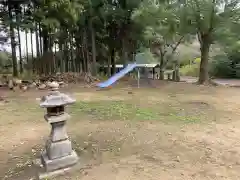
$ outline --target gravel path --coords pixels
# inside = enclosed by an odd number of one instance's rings
[[[231,86],[240,87],[240,79],[214,79],[215,82],[221,85],[227,85]],[[195,82],[199,79],[197,77],[185,76],[181,76],[181,80],[184,81],[191,83]]]

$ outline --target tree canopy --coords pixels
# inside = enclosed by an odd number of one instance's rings
[[[240,13],[238,0],[123,0],[46,0],[42,1],[38,0],[33,1],[29,0],[6,0],[0,2],[0,21],[2,22],[0,28],[0,43],[5,44],[8,39],[11,44],[12,54],[13,75],[17,77],[18,71],[23,74],[24,68],[24,57],[34,73],[41,74],[49,74],[59,72],[66,72],[70,71],[97,74],[99,65],[110,64],[108,71],[109,75],[115,73],[115,66],[118,61],[124,64],[130,61],[134,61],[136,53],[143,52],[152,53],[160,66],[160,76],[163,80],[163,73],[166,67],[169,63],[179,68],[179,64],[177,50],[180,45],[185,43],[189,43],[197,37],[200,43],[201,61],[200,66],[199,83],[205,83],[208,79],[209,52],[212,44],[217,43],[224,45],[226,51],[239,50],[239,38],[238,34]],[[26,42],[21,42],[20,34],[25,32]],[[25,53],[22,48],[21,44],[25,44]],[[19,58],[15,55],[19,52]],[[36,52],[34,54],[33,46]]]

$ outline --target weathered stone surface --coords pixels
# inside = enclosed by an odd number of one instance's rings
[[[69,119],[70,119],[70,115],[66,113],[62,114],[58,116],[52,116],[46,115],[45,114],[44,119],[51,124],[53,123],[65,121]]]
[[[64,168],[57,170],[56,170],[52,172],[42,172],[38,173],[37,179],[40,180],[44,180],[49,179],[56,178],[60,176],[65,175],[67,172],[68,174],[74,171],[77,171],[81,169],[82,168],[82,164],[78,163],[73,166],[69,166],[71,167]]]
[[[48,83],[48,87],[54,89],[58,89],[59,87],[59,83],[55,81]]]
[[[44,84],[40,84],[42,85],[39,85],[38,89],[41,90],[46,89],[46,85]]]
[[[13,89],[14,86],[13,81],[14,80],[10,80],[9,79],[8,84],[9,89]]]
[[[44,152],[43,153],[41,157],[41,161],[44,167],[46,172],[50,172],[63,168],[69,167],[75,165],[78,161],[79,159],[75,151],[72,151],[72,153],[70,155],[55,159],[51,160],[48,157],[46,151]]]
[[[40,107],[45,108],[51,107],[62,106],[69,105],[75,103],[76,100],[65,94],[61,93],[58,91],[54,91],[52,92],[48,95],[43,97],[40,104]]]
[[[28,87],[23,85],[21,88],[23,91],[27,91]]]
[[[50,142],[46,144],[46,152],[48,156],[48,158],[52,160],[58,158],[59,158],[70,155],[72,152],[72,147],[71,143],[68,139],[66,140],[57,142],[51,143],[53,142],[47,141]]]

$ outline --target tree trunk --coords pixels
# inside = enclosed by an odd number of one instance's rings
[[[32,70],[34,74],[35,71],[35,64],[34,60],[33,47],[33,39],[32,34],[33,32],[31,28],[30,32],[30,36],[31,46],[31,57],[32,55],[31,59],[32,57],[31,61],[32,65]]]
[[[112,65],[111,70],[111,75],[114,75],[116,71],[115,57],[115,48],[112,48],[111,51],[111,67]]]
[[[18,44],[19,50],[19,60],[20,70],[20,74],[24,73],[23,72],[23,62],[21,48],[21,42],[20,35],[20,31],[19,27],[17,28],[18,34],[18,42],[19,46]]]
[[[27,63],[26,61],[27,65],[28,67],[29,65],[28,52],[28,35],[27,37],[28,34],[26,30],[25,32],[25,36],[26,50],[26,59]]]
[[[111,75],[111,56],[108,57],[108,61],[107,74],[109,78]],[[105,68],[104,67],[104,69],[105,69]]]
[[[42,44],[43,48],[43,54],[47,52],[48,52],[49,48],[49,44],[48,40],[49,42],[48,35],[48,31],[44,28],[43,27],[41,34],[43,38],[43,46]]]
[[[76,51],[77,54],[76,57],[77,68],[78,66],[79,71],[77,72],[82,73],[83,69],[82,58],[81,51],[79,46],[80,42],[79,45],[77,42],[76,49],[77,53]],[[80,58],[77,59],[78,56]]]
[[[126,44],[125,38],[123,36],[122,41],[122,55],[121,56],[124,67],[127,65],[128,54]]]
[[[159,78],[160,80],[164,80],[164,57],[161,52],[160,59],[161,57],[160,62],[160,71]]]
[[[88,60],[88,56],[87,41],[87,36],[86,29],[83,29],[83,33],[82,42],[83,40],[82,45],[83,60],[84,66],[84,72],[88,72],[88,66],[89,68],[88,63],[89,63]]]
[[[10,3],[10,1],[8,5],[8,10],[10,22],[10,31],[11,45],[12,55],[13,71],[13,76],[16,77],[18,76],[17,59],[16,54],[16,48],[15,35],[13,22],[12,9]]]
[[[60,72],[63,73],[65,68],[64,67],[63,54],[63,46],[61,42],[59,44],[59,50],[60,64]]]
[[[74,55],[73,42],[73,34],[71,33],[69,34],[70,38],[70,49],[71,63],[71,70],[72,72],[76,72],[76,68],[74,59]]]
[[[33,39],[32,35],[33,31],[31,30],[30,29],[30,33],[31,37],[30,35],[31,46],[31,50],[32,62],[34,57],[33,50]]]
[[[174,81],[179,82],[180,82],[180,76],[179,67],[177,67],[176,70],[176,80]]]
[[[82,66],[83,72],[84,72],[88,71],[86,69],[86,61],[84,49],[84,45],[83,43],[81,47],[82,57]]]
[[[97,69],[96,54],[96,48],[95,35],[95,31],[92,24],[92,20],[90,20],[90,29],[91,33],[92,49],[92,72],[93,76],[96,76],[97,74]]]
[[[22,56],[21,45],[20,30],[19,23],[20,25],[20,12],[19,11],[21,10],[17,10],[16,20],[18,25],[17,26],[18,41],[19,55],[19,59],[20,73],[21,75],[23,72],[23,61]]]
[[[85,48],[86,50],[86,68],[87,72],[86,70],[87,73],[91,73],[90,68],[90,59],[89,52],[87,47],[87,43]]]
[[[38,24],[39,36],[39,40],[40,44],[39,42],[40,48],[39,47],[40,50],[40,54],[42,57],[43,53],[43,48],[42,37],[42,33],[40,23]]]
[[[65,68],[65,72],[69,72],[69,59],[68,48],[68,44],[66,41],[64,44],[64,54]]]
[[[50,53],[50,73],[53,74],[56,72],[56,64],[53,50],[54,42],[53,36],[50,36],[49,39],[50,46],[49,44],[50,49],[49,51]]]
[[[201,84],[203,84],[209,81],[208,68],[209,52],[210,48],[210,44],[208,40],[209,39],[202,38],[201,49],[200,47],[201,53],[201,58],[200,67],[198,83]]]
[[[35,28],[36,42],[36,47],[37,59],[40,58],[40,50],[39,39],[39,35],[38,31],[39,33],[38,28],[38,23],[35,23]]]

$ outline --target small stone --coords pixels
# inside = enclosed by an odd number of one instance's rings
[[[36,165],[40,166],[41,164],[41,160],[39,159],[35,159],[35,161],[34,159],[32,163],[35,165]]]
[[[180,158],[181,157],[177,156],[176,161],[179,162],[180,162]]]
[[[87,171],[83,171],[82,173],[84,176],[88,175],[88,172]]]
[[[4,86],[4,84],[0,79],[0,87],[3,86]]]
[[[57,83],[59,83],[59,85],[63,85],[66,84],[62,81],[61,81]]]
[[[58,85],[61,87],[61,88],[66,87],[69,85],[63,82],[64,83]]]
[[[20,168],[25,166],[24,165],[23,163],[19,163],[15,165],[17,166],[16,167]]]
[[[9,80],[8,84],[8,88],[12,90],[14,87],[13,80]]]
[[[38,85],[34,82],[32,83],[27,87],[32,88],[33,88],[37,86]]]
[[[45,83],[47,87],[50,87],[51,82],[50,81],[46,81]]]
[[[14,79],[14,83],[17,85],[18,85],[22,84],[22,80],[18,79]]]
[[[47,86],[44,84],[40,84],[42,85],[38,85],[40,86],[37,88],[41,90],[46,89]]]
[[[22,86],[22,90],[25,91],[29,88],[26,86]]]
[[[85,145],[89,145],[89,143],[85,141],[84,143]]]
[[[49,88],[54,89],[58,89],[59,87],[59,83],[58,83],[55,81],[54,81],[48,84],[48,86]]]

